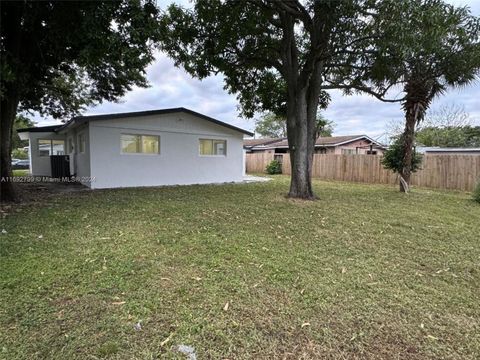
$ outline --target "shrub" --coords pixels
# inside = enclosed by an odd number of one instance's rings
[[[28,154],[26,150],[22,149],[14,149],[12,152],[12,158],[21,159],[28,159]]]
[[[473,193],[473,200],[480,204],[480,179]]]
[[[277,174],[281,174],[282,172],[282,167],[280,162],[276,160],[273,160],[267,165],[266,170],[267,173],[272,175]]]
[[[384,168],[392,170],[396,173],[401,173],[403,166],[403,153],[404,155],[402,138],[398,138],[394,143],[390,145],[388,149],[385,153],[381,161]],[[413,150],[412,159],[411,172],[416,172],[420,168],[422,161],[422,155]]]

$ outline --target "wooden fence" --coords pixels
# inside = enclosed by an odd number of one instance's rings
[[[480,179],[480,156],[472,155],[425,155],[423,159],[421,169],[413,174],[411,181],[412,186],[433,188],[472,191]],[[381,156],[369,155],[352,155],[314,154],[312,177],[321,179],[383,184],[398,184],[398,176],[391,171],[384,169],[381,163]],[[264,173],[266,165],[274,158],[274,153],[248,153],[246,160],[246,167],[247,173]],[[284,174],[291,174],[291,168],[289,154],[283,154],[282,169]],[[280,155],[276,154],[276,158]]]

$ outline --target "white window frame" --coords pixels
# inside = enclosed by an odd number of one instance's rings
[[[222,139],[204,138],[199,138],[198,145],[198,155],[201,157],[226,157],[227,155],[227,141],[226,139]],[[225,144],[225,153],[223,154],[201,154],[201,142],[202,140],[211,141],[223,141]],[[212,143],[212,147],[213,149],[213,145]]]
[[[120,136],[120,154],[123,155],[144,156],[159,156],[161,153],[161,139],[160,135],[155,134],[133,133],[121,133]],[[122,142],[122,137],[123,135],[132,136],[140,136],[140,143],[143,144],[142,136],[146,136],[151,137],[156,137],[158,141],[158,152],[156,153],[134,152],[136,153],[129,152],[125,152],[123,151]]]

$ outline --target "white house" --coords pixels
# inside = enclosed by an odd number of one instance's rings
[[[243,135],[254,135],[244,130],[185,108],[175,108],[149,111],[75,117],[63,125],[31,128],[18,130],[20,137],[29,140],[30,173],[35,176],[52,176],[51,155],[67,155],[65,160],[69,161],[70,175],[75,176],[79,181],[93,189],[104,188],[190,184],[233,182],[242,181],[244,165]]]

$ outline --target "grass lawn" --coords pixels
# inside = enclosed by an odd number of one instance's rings
[[[29,175],[29,170],[27,169],[14,169],[16,170],[12,170],[13,176],[25,176]]]
[[[0,255],[0,359],[129,359],[186,358],[174,350],[178,344],[193,346],[199,359],[305,358],[314,359],[480,359],[480,208],[466,193],[416,190],[407,197],[391,187],[315,181],[314,186],[320,201],[308,202],[288,200],[284,196],[288,189],[288,178],[280,176],[271,182],[239,185],[178,187],[92,191],[59,195],[30,206],[25,206],[0,221]]]

